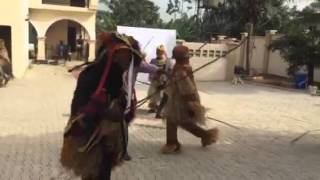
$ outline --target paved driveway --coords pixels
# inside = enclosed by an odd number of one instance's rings
[[[320,133],[313,133],[291,146],[290,141],[301,133],[307,130],[320,129],[320,98],[316,98],[300,92],[294,92],[252,85],[233,86],[226,82],[198,83],[203,104],[208,108],[208,116],[227,122],[239,127],[240,131],[213,121],[208,121],[207,128],[217,126],[221,129],[221,137],[219,143],[208,148],[200,148],[200,141],[182,130],[178,132],[183,145],[182,154],[166,156],[158,153],[159,149],[164,142],[165,134],[163,123],[152,118],[146,111],[146,106],[138,110],[139,114],[137,119],[130,129],[130,143],[129,150],[134,159],[114,171],[113,180],[195,180],[199,179],[208,180],[282,180],[320,180]],[[70,104],[75,83],[74,79],[67,73],[65,68],[58,66],[34,65],[32,69],[27,72],[25,78],[12,81],[7,88],[0,88],[0,180],[49,180],[78,179],[63,170],[58,161],[62,140],[62,132],[68,117]],[[140,99],[146,94],[146,87],[138,84],[137,88]]]

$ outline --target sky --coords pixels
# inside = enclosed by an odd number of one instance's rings
[[[150,0],[153,2],[158,6],[160,7],[160,9],[159,11],[162,19],[167,22],[168,21],[174,17],[166,13],[166,12],[168,1],[169,0]],[[288,6],[292,6],[296,5],[299,10],[300,10],[307,6],[315,0],[294,0],[294,2],[288,4],[290,5]],[[188,12],[189,15],[193,15],[195,12],[195,7]],[[100,6],[100,8],[105,9],[104,7]]]
[[[313,2],[315,1],[313,0],[294,0],[294,2],[289,4],[289,6],[293,6],[296,5],[299,10],[301,10],[305,7],[312,3]]]

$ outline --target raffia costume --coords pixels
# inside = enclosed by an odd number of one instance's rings
[[[111,173],[111,169],[122,163],[124,153],[126,152],[127,140],[127,124],[133,119],[135,108],[135,100],[134,95],[130,97],[128,92],[124,85],[128,79],[128,72],[140,64],[141,58],[138,43],[133,38],[115,33],[105,33],[102,37],[104,44],[95,63],[85,68],[80,74],[71,107],[71,116],[68,122],[65,130],[64,139],[61,155],[61,162],[64,167],[71,170],[77,175],[81,176],[85,180],[103,180],[110,179]],[[122,69],[114,59],[114,55],[121,49],[127,49],[131,51],[132,58],[129,70]],[[126,61],[125,58],[120,60]]]
[[[173,51],[173,55],[176,60],[176,63],[173,69],[166,92],[168,96],[168,100],[165,106],[164,111],[164,118],[166,119],[167,131],[167,141],[166,145],[162,149],[162,153],[172,153],[179,152],[180,148],[180,144],[178,140],[177,131],[178,127],[183,128],[197,137],[201,138],[202,146],[207,146],[217,141],[218,135],[218,129],[214,128],[209,130],[204,130],[199,124],[205,124],[205,108],[201,104],[200,99],[194,79],[191,66],[189,65],[188,48],[184,46],[176,46]]]
[[[201,105],[199,96],[193,76],[191,67],[188,65],[182,65],[176,64],[173,70],[173,73],[170,82],[173,84],[167,88],[166,92],[170,98],[168,100],[167,104],[165,108],[165,116],[168,120],[177,124],[191,123],[195,123],[204,124],[205,120],[205,108]]]
[[[164,83],[163,82],[160,77],[161,77],[161,74],[157,73],[150,74],[149,78],[150,84],[148,91],[148,96],[152,95],[148,106],[149,106],[151,112],[156,112],[157,109],[161,99],[161,92],[159,92],[157,91],[159,86],[160,86]],[[152,64],[156,66],[160,69],[165,69],[166,62],[166,58],[160,54],[165,54],[165,50],[163,46],[162,45],[157,48],[157,56],[159,56],[151,60],[150,64]]]

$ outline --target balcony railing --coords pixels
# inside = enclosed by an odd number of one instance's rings
[[[64,6],[81,7],[86,8],[84,7],[89,7],[89,1],[91,0],[42,0],[42,4],[60,5]]]

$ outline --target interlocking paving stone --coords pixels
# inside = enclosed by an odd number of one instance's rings
[[[154,119],[151,115],[146,113],[146,105],[139,110],[137,118],[130,128],[130,138],[129,151],[134,159],[115,169],[112,175],[112,180],[174,180],[178,179],[189,180],[235,180],[289,180],[300,180],[305,179],[316,180],[320,179],[320,134],[315,132],[293,145],[289,142],[294,138],[305,131],[315,129],[320,129],[320,98],[312,97],[305,93],[288,91],[253,85],[233,86],[227,82],[211,82],[209,83],[198,83],[202,102],[208,109],[208,115],[240,127],[239,131],[213,121],[208,121],[206,128],[217,126],[221,129],[221,138],[217,144],[207,148],[202,148],[199,140],[183,130],[179,130],[179,138],[183,145],[181,154],[175,155],[163,155],[158,152],[165,140],[165,133],[163,121]],[[5,88],[0,88],[0,180],[71,180],[80,179],[63,169],[59,163],[59,155],[62,142],[62,133],[68,117],[70,104],[76,81],[67,72],[65,67],[42,65],[34,65],[32,69],[28,71],[23,79],[15,79]],[[137,84],[139,98],[145,97],[147,89],[145,86]]]

